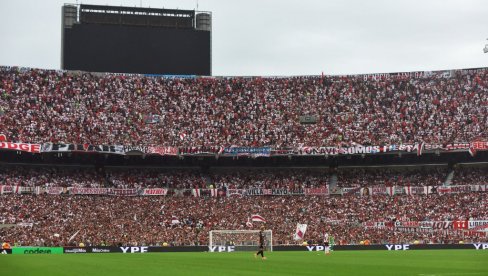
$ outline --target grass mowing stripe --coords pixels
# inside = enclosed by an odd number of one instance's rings
[[[0,267],[3,275],[101,275],[105,276],[136,275],[488,275],[488,251],[462,250],[420,250],[418,251],[339,251],[327,256],[320,252],[274,252],[266,253],[268,259],[264,261],[254,258],[252,252],[216,253],[171,253],[125,254],[116,253],[96,254],[33,255],[0,255]]]

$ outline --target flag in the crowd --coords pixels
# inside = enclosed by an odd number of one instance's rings
[[[303,224],[297,223],[297,225],[294,238],[296,240],[301,240],[303,239],[307,228],[307,224]]]
[[[251,216],[251,220],[254,222],[266,222],[266,220],[261,216],[257,214],[255,214]]]
[[[201,192],[200,189],[192,189],[192,193],[194,197],[199,197],[201,196]]]
[[[195,197],[200,197],[200,189],[192,189],[192,195]]]
[[[252,228],[253,225],[249,218],[248,217],[246,224],[247,227]]]
[[[422,143],[418,145],[417,152],[417,156],[421,156],[422,155],[425,144],[423,141]]]
[[[183,140],[186,138],[187,134],[183,132],[182,131],[179,135],[180,139]]]
[[[78,231],[73,234],[68,241],[68,243],[72,241],[78,234],[80,231],[79,229]]]
[[[392,196],[395,195],[395,186],[389,186],[391,187],[387,187],[387,191],[388,195]]]
[[[217,197],[218,195],[218,189],[214,188],[212,188],[211,190],[210,188],[211,194],[212,197]]]
[[[172,224],[179,224],[180,222],[176,216],[172,216],[171,223]]]

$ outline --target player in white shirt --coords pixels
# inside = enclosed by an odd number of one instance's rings
[[[324,233],[323,241],[324,245],[324,253],[325,255],[329,255],[330,253],[329,237],[328,233]]]

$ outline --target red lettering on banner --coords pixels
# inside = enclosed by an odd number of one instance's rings
[[[144,189],[143,194],[144,195],[167,195],[167,189],[159,188],[154,188],[152,189]]]
[[[151,154],[167,155],[171,155],[173,156],[178,155],[178,148],[174,147],[164,147],[154,146],[152,147],[148,147],[148,153]]]
[[[0,149],[4,149],[17,150],[34,153],[39,153],[40,151],[40,145],[38,144],[19,143],[5,142],[1,142],[0,145]]]

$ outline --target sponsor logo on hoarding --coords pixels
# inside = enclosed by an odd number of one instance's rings
[[[124,253],[146,253],[148,252],[148,248],[147,246],[145,247],[120,247],[120,248],[123,252]]]
[[[63,252],[63,248],[61,247],[14,247],[12,250],[12,254],[62,254]]]
[[[23,254],[51,254],[51,250],[49,249],[45,249],[47,250],[39,249],[40,248],[33,250],[24,250]]]
[[[70,249],[66,249],[65,248],[64,253],[87,253],[87,250],[82,248],[72,248]]]
[[[487,250],[488,248],[488,243],[484,243],[486,244],[473,244],[477,251],[478,250]]]
[[[209,246],[209,252],[234,252],[235,250],[235,246]]]
[[[110,249],[98,248],[92,248],[91,252],[94,253],[109,253],[111,252]]]
[[[408,250],[410,249],[410,245],[406,244],[401,244],[403,245],[385,245],[386,247],[389,251],[394,250],[394,251],[401,250]]]
[[[319,245],[317,246],[307,246],[308,251],[323,251],[325,250],[324,246]]]

